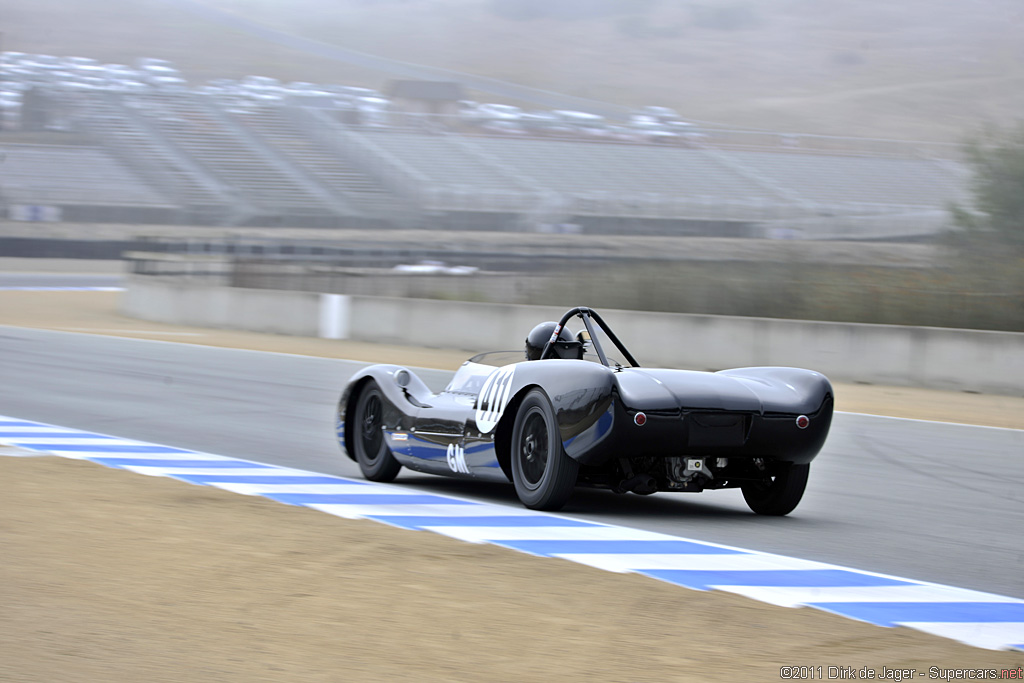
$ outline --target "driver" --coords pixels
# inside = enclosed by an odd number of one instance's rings
[[[525,356],[527,360],[539,360],[544,348],[558,326],[556,322],[550,321],[539,324],[533,328],[526,339],[525,348]],[[563,327],[559,333],[558,338],[554,345],[555,350],[554,357],[566,359],[581,359],[583,355],[583,343],[574,339],[567,328]]]

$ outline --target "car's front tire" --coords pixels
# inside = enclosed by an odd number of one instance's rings
[[[745,500],[752,511],[760,515],[781,516],[788,514],[796,508],[802,498],[808,480],[809,464],[795,464],[787,463],[772,477],[763,481],[743,484],[741,490]]]
[[[567,502],[575,487],[579,466],[577,462],[566,455],[562,445],[553,408],[545,393],[539,389],[533,389],[524,397],[517,412],[512,434],[511,460],[513,480],[518,497],[526,507],[539,510],[558,510]]]
[[[352,415],[352,443],[355,458],[364,476],[370,480],[380,482],[391,482],[398,474],[402,466],[394,457],[385,441],[383,416],[385,405],[385,399],[379,385],[371,380],[359,392]]]

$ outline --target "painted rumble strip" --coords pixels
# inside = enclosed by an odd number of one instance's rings
[[[808,606],[885,627],[905,626],[986,649],[1024,649],[1024,600],[867,572],[834,565],[713,544],[654,532],[572,519],[520,508],[481,503],[428,493],[392,484],[377,484],[91,433],[0,415],[0,446],[6,444],[22,450],[86,460],[147,475],[172,477],[195,484],[207,485],[246,495],[259,495],[287,504],[309,507],[340,517],[370,519],[401,528],[430,531],[472,543],[488,543],[539,556],[560,558],[614,572],[633,572],[692,589],[728,591],[782,607]]]

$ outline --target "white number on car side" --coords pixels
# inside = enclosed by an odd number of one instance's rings
[[[490,433],[498,424],[510,398],[513,382],[515,365],[498,369],[487,378],[476,400],[476,408],[475,419],[478,430],[482,434]]]

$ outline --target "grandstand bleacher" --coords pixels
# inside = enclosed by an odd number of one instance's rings
[[[185,90],[141,93],[78,92],[60,101],[62,115],[95,144],[74,146],[8,145],[0,196],[7,206],[19,204],[161,209],[160,220],[228,225],[358,226],[367,225],[507,227],[541,230],[546,223],[573,224],[584,230],[692,234],[764,235],[789,223],[800,226],[799,237],[837,238],[836,224],[856,234],[859,219],[871,222],[861,236],[896,238],[932,233],[941,228],[949,202],[968,202],[966,172],[955,159],[899,154],[873,155],[786,148],[764,149],[717,143],[713,137],[694,147],[636,141],[487,135],[450,125],[408,125],[407,118],[361,125],[335,113],[284,101],[239,104],[237,100]],[[885,216],[899,217],[886,235]]]
[[[216,216],[219,209],[229,201],[226,189],[194,163],[189,160],[149,130],[132,107],[125,106],[116,95],[90,97],[84,116],[84,126],[99,144],[142,178],[157,186],[184,211],[193,213],[198,217],[206,215]]]
[[[137,177],[102,150],[93,147],[49,145],[44,146],[8,145],[0,148],[5,156],[3,194],[11,203],[32,204],[63,203],[168,208],[174,206],[156,190],[139,181]]]
[[[360,172],[342,158],[319,146],[302,132],[281,107],[272,106],[258,107],[236,107],[226,109],[229,117],[239,125],[247,129],[275,148],[295,166],[310,174],[315,181],[357,210],[373,215],[385,215],[388,202],[386,191],[370,177]]]

